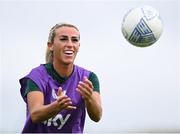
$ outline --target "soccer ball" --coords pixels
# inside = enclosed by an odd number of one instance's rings
[[[158,12],[158,11],[153,8],[149,6],[142,6],[144,7],[140,7],[134,8],[128,11],[124,17],[122,23],[122,32],[124,37],[132,44],[139,47],[145,47],[149,46],[153,44],[158,40],[162,33],[163,29],[162,21]]]

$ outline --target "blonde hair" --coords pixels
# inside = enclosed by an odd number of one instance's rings
[[[71,24],[67,23],[59,23],[57,24],[51,28],[48,39],[48,43],[54,43],[54,38],[56,34],[55,32],[56,30],[57,29],[61,27],[65,27],[63,26],[68,27],[72,27],[76,29],[78,31],[80,30],[75,26]],[[49,48],[47,45],[46,53],[45,57],[46,63],[52,63],[53,61],[53,51],[49,49]]]

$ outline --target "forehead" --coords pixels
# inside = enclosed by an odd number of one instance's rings
[[[63,26],[64,27],[60,27],[55,30],[56,35],[59,36],[63,35],[64,37],[64,35],[67,36],[78,36],[79,38],[80,33],[77,29],[73,27]]]

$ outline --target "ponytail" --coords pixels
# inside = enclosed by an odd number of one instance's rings
[[[46,63],[52,63],[53,61],[53,51],[50,50],[48,46],[47,46],[45,59],[46,61]]]

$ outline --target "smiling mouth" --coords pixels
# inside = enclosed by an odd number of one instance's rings
[[[64,53],[65,55],[72,56],[74,53],[74,51],[72,50],[65,50]]]

